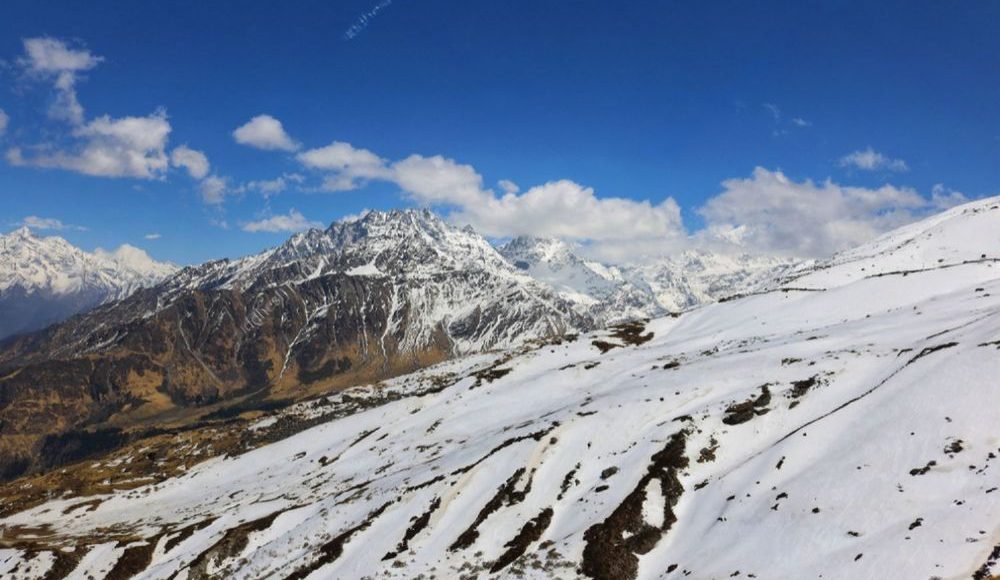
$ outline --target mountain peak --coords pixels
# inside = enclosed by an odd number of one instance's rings
[[[35,238],[35,237],[31,229],[26,225],[24,225],[6,234],[8,237],[19,238]]]
[[[27,227],[22,227],[0,237],[0,338],[16,332],[33,330],[105,302],[123,298],[139,288],[152,285],[175,272],[177,268],[171,264],[157,262],[140,249],[125,245],[113,252],[98,250],[92,253],[83,251],[58,236],[38,237]],[[45,303],[45,309],[36,304],[29,308],[24,301],[30,295]]]

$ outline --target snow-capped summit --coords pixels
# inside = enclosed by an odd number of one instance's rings
[[[667,313],[645,283],[628,280],[619,268],[584,259],[577,255],[569,244],[557,239],[522,236],[514,239],[501,247],[500,251],[509,262],[533,278],[550,286],[558,292],[560,296],[577,304],[584,310],[608,323],[614,323],[626,320],[658,316]]]
[[[460,228],[449,224],[433,212],[425,209],[371,211],[356,220],[334,222],[327,230],[314,229],[296,235],[275,250],[261,266],[266,268],[296,260],[304,260],[326,271],[347,270],[373,263],[380,272],[417,277],[469,269],[486,270],[499,274],[510,274],[513,270],[489,242],[470,228]]]
[[[74,428],[92,426],[88,421],[113,414],[126,424],[133,413],[148,425],[159,416],[196,417],[205,405],[227,405],[251,393],[260,400],[292,399],[407,372],[458,355],[505,349],[528,342],[594,329],[600,324],[546,286],[511,265],[486,240],[470,229],[452,226],[426,210],[371,212],[362,218],[300,233],[276,248],[237,260],[222,260],[186,268],[151,289],[95,309],[36,334],[9,341],[0,350],[0,368],[16,369],[17,396],[26,401],[41,396],[36,389],[74,401],[79,384],[89,384],[102,396],[87,399],[58,418]],[[30,415],[6,416],[0,408],[6,431],[36,438],[40,433]],[[94,374],[93,362],[113,361],[117,374]],[[0,474],[12,458],[0,441]],[[136,261],[135,253],[125,249],[121,258]]]
[[[13,334],[37,329],[102,303],[122,299],[138,289],[155,284],[177,270],[175,266],[153,260],[141,249],[126,245],[113,252],[99,250],[89,254],[59,237],[38,237],[26,226],[4,235],[0,235],[0,338]]]
[[[743,254],[729,254],[700,250],[687,250],[674,255],[647,261],[616,266],[583,259],[565,242],[549,238],[519,237],[502,246],[501,253],[516,266],[535,278],[553,287],[565,298],[586,306],[595,313],[613,313],[610,323],[630,319],[654,317],[669,312],[677,312],[738,294],[755,291],[765,287],[796,260]]]
[[[643,263],[633,264],[622,268],[625,276],[632,281],[646,285],[663,308],[675,312],[737,295],[758,291],[770,287],[779,276],[799,261],[791,258],[743,253],[723,253],[700,249],[690,249],[671,256]]]

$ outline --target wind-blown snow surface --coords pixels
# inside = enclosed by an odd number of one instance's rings
[[[522,354],[474,355],[385,383],[391,402],[368,408],[243,455],[206,461],[179,478],[109,497],[60,499],[0,521],[4,539],[30,528],[42,539],[78,546],[75,575],[101,577],[129,550],[149,541],[150,561],[139,574],[143,578],[196,577],[264,578],[469,577],[495,569],[500,576],[642,578],[985,578],[1000,571],[992,562],[1000,553],[1000,439],[996,427],[1000,388],[1000,200],[971,204],[813,268],[783,289],[695,309],[682,315],[540,347]],[[52,551],[0,550],[0,576],[41,577],[54,559]],[[316,407],[355,404],[374,391],[359,389],[289,409],[290,417],[307,417]]]

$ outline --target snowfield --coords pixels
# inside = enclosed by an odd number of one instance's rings
[[[323,404],[348,406],[377,389],[395,394],[390,399],[236,457],[219,457],[193,466],[179,478],[111,495],[60,498],[0,520],[0,546],[0,569],[4,578],[86,577],[193,578],[471,578],[488,576],[538,578],[987,578],[1000,573],[1000,273],[1000,201],[996,198],[962,206],[824,262],[803,267],[776,290],[706,306],[681,314],[510,352],[465,357],[367,388],[331,395]],[[284,419],[306,420],[315,406],[304,402],[281,412]]]

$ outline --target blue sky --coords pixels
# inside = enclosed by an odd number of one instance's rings
[[[1000,192],[1000,4],[989,2],[671,2],[370,0],[333,2],[258,2],[82,3],[11,0],[0,17],[0,151],[0,231],[12,228],[30,216],[64,223],[56,233],[87,249],[130,243],[178,264],[245,254],[279,243],[297,228],[372,209],[429,205],[496,238],[524,233],[559,236],[582,243],[607,260],[726,241],[764,252],[823,255],[959,201]],[[209,171],[169,162],[181,145],[204,155]],[[268,116],[244,131],[241,144],[233,132],[262,114]]]

